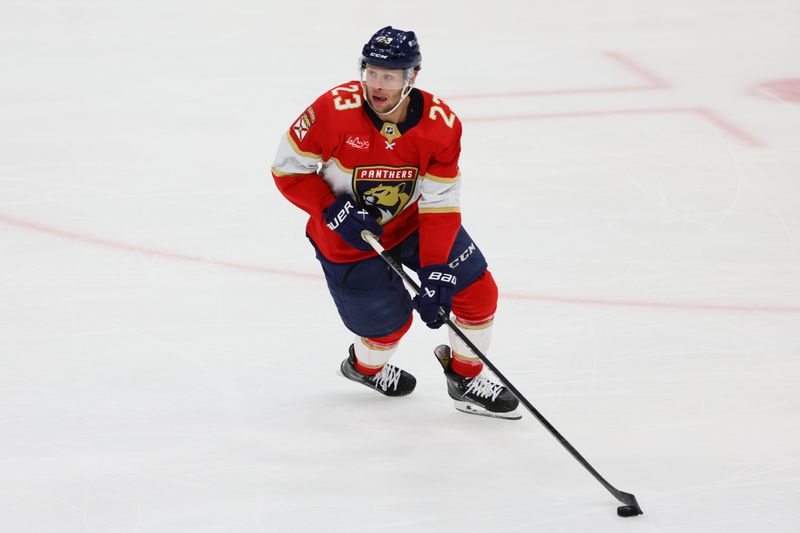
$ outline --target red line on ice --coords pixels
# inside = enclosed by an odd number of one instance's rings
[[[641,65],[635,62],[630,58],[619,52],[606,52],[605,55],[614,60],[645,80],[650,84],[650,88],[657,89],[666,89],[671,87],[670,84]]]
[[[597,299],[583,298],[572,298],[553,296],[523,294],[519,293],[503,293],[502,296],[508,299],[584,305],[623,307],[652,308],[686,310],[725,311],[777,313],[794,314],[800,313],[800,306],[769,306],[747,305],[710,304],[675,303],[650,301]]]
[[[605,56],[620,65],[643,81],[644,84],[600,87],[582,87],[547,90],[537,90],[466,94],[450,96],[446,99],[470,99],[560,95],[622,92],[670,89],[671,85],[662,78],[622,53],[607,51]],[[760,140],[710,109],[701,107],[683,108],[664,108],[629,109],[604,111],[556,113],[510,116],[462,118],[462,122],[476,122],[553,119],[560,118],[592,117],[631,114],[662,113],[691,113],[703,118],[731,136],[750,146],[757,147],[766,146]]]
[[[550,96],[576,94],[607,93],[658,90],[663,90],[671,87],[668,83],[631,59],[623,54],[616,52],[605,52],[606,56],[624,67],[630,72],[643,80],[644,84],[597,87],[580,87],[543,90],[531,90],[484,93],[468,93],[460,95],[451,95],[444,98],[448,100],[463,99],[478,99],[535,96]]]
[[[139,246],[64,230],[6,215],[0,213],[0,222],[17,228],[106,248],[164,258],[170,260],[188,262],[249,272],[295,278],[322,280],[322,276],[318,274],[302,273],[281,269],[188,255],[167,250]],[[590,305],[612,307],[628,307],[660,309],[747,312],[756,312],[786,314],[800,314],[800,307],[786,306],[695,304],[648,301],[572,298],[509,292],[503,292],[500,297],[504,298],[527,301],[579,305]]]
[[[68,231],[0,214],[0,221],[10,225],[36,232],[72,240],[107,248],[159,257],[172,260],[189,262],[234,269],[251,272],[309,279],[320,279],[319,275],[291,271],[214,259],[197,256],[193,256],[171,251],[152,248],[105,239]]]
[[[731,135],[739,139],[745,143],[755,147],[764,147],[765,144],[747,132],[735,125],[712,110],[707,108],[693,108],[693,112],[706,119]]]
[[[653,107],[649,108],[625,109],[598,111],[570,112],[514,115],[500,116],[466,117],[462,118],[462,122],[491,122],[541,120],[563,118],[583,118],[646,114],[692,114],[703,118],[733,137],[746,144],[755,147],[763,147],[764,145],[761,141],[729,121],[720,117],[715,111],[705,108],[690,107],[686,108]]]

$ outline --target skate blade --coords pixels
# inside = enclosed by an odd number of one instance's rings
[[[495,418],[513,420],[518,420],[522,418],[522,416],[515,408],[515,410],[503,413],[492,412],[474,404],[467,402],[456,400],[453,401],[454,405],[457,410],[461,412],[473,415]]]

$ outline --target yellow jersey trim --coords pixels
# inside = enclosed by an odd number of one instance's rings
[[[460,213],[460,207],[439,207],[437,208],[419,208],[418,210],[419,214],[444,213]]]
[[[448,178],[437,176],[430,174],[424,174],[423,178],[434,182],[451,184],[459,180],[461,176],[460,170],[455,177]]]

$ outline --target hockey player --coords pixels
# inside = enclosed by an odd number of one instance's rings
[[[345,326],[356,335],[340,368],[342,375],[391,397],[411,394],[417,382],[411,374],[388,363],[412,322],[413,308],[430,328],[440,328],[439,307],[444,308],[475,345],[485,352],[488,348],[497,301],[497,288],[481,251],[461,225],[459,198],[461,179],[458,164],[462,128],[459,119],[441,99],[414,87],[422,62],[415,32],[388,27],[377,31],[362,48],[360,79],[344,83],[323,94],[299,116],[281,139],[272,169],[275,184],[286,198],[309,215],[306,231],[325,275],[330,293]],[[460,411],[502,418],[519,419],[517,399],[506,388],[482,374],[482,363],[452,331],[449,346],[440,346],[434,350],[444,368],[448,392]],[[418,273],[421,287],[420,295],[412,301],[401,280],[360,236],[363,229],[371,231],[395,259]]]

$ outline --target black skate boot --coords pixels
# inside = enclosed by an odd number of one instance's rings
[[[366,375],[359,372],[355,367],[355,358],[354,347],[352,344],[349,349],[349,357],[342,361],[340,368],[341,373],[344,377],[367,386],[387,396],[404,396],[410,394],[414,389],[416,385],[416,380],[413,375],[390,364],[384,365],[380,372],[374,375]]]
[[[519,401],[510,391],[503,386],[481,375],[474,378],[469,378],[458,375],[451,368],[452,357],[450,348],[445,345],[441,345],[436,348],[434,353],[442,366],[446,377],[448,394],[454,401],[455,408],[460,411],[469,414],[515,420],[522,419],[517,409]]]

